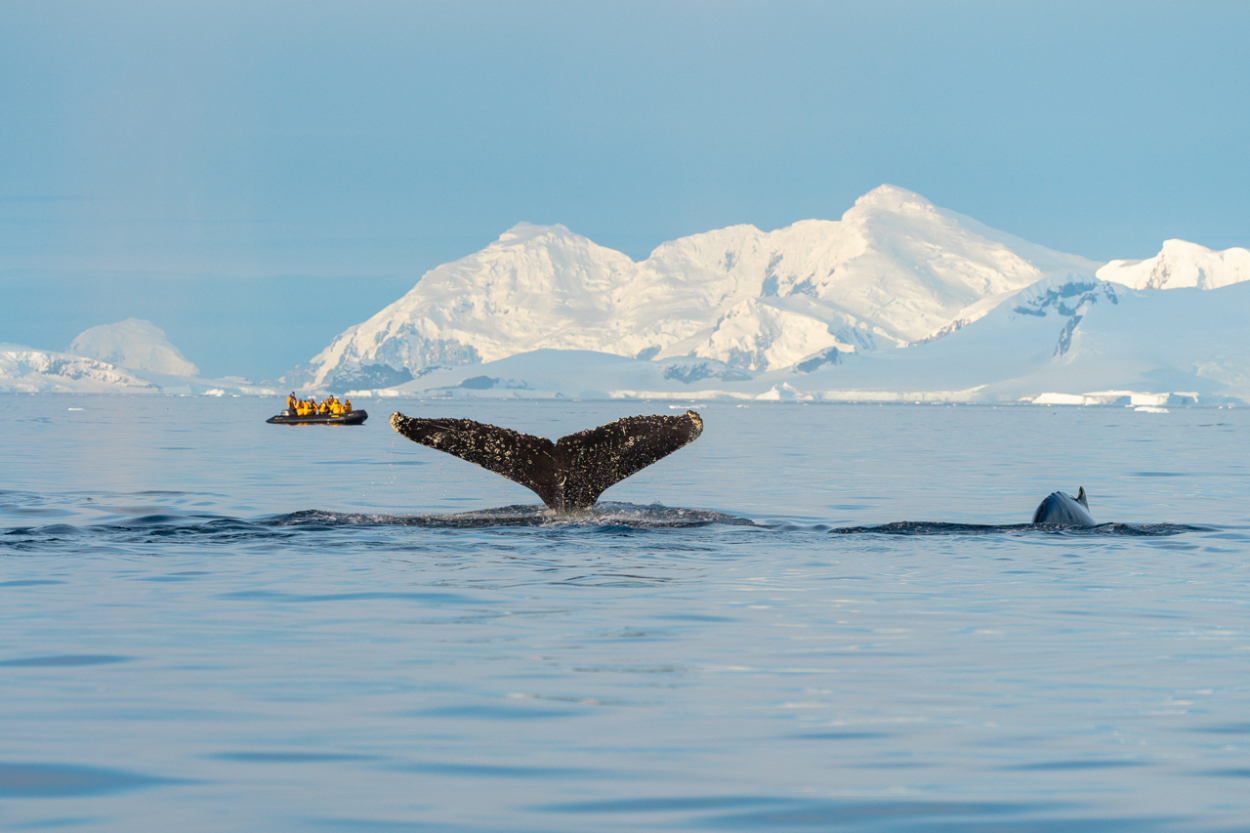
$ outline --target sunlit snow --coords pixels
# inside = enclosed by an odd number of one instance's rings
[[[66,349],[65,353],[92,358],[134,370],[147,370],[176,376],[199,376],[199,369],[185,358],[179,350],[169,342],[164,331],[147,320],[130,318],[114,324],[95,326],[79,334]]]

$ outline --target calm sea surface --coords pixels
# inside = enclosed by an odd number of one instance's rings
[[[667,403],[373,401],[363,428],[266,426],[279,403],[255,399],[0,396],[0,817],[3,830],[182,831],[390,831],[841,830],[896,831],[1250,830],[1250,409],[1142,413],[1120,408],[750,405],[692,403],[706,420],[701,440],[610,490],[603,511],[578,523],[541,522],[531,493],[492,474],[402,439],[386,423],[388,412],[474,418],[553,438],[633,413],[670,413]],[[1068,533],[1017,528],[1048,492],[1085,487],[1100,528]],[[932,523],[830,533],[903,521]],[[445,515],[477,513],[455,526]]]

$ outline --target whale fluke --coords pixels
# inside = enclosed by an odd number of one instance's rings
[[[390,423],[399,434],[415,442],[459,457],[503,476],[534,491],[548,507],[560,512],[591,507],[606,489],[697,439],[704,427],[700,416],[692,410],[681,416],[656,415],[627,417],[605,425],[562,437],[555,443],[548,439],[469,420],[449,418],[411,418],[399,413],[391,414]]]
[[[1032,523],[1065,526],[1093,526],[1097,525],[1088,510],[1088,501],[1084,488],[1080,487],[1078,495],[1074,497],[1065,493],[1056,491],[1045,498],[1038,507],[1032,519]]]

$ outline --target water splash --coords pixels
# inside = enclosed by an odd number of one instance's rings
[[[590,509],[571,512],[557,512],[542,505],[514,505],[484,510],[450,514],[395,515],[306,510],[272,518],[269,522],[276,526],[319,526],[324,527],[382,525],[442,528],[531,527],[624,527],[636,529],[663,528],[692,528],[716,524],[755,525],[748,519],[709,510],[667,507],[660,504],[642,505],[613,502],[600,502]]]

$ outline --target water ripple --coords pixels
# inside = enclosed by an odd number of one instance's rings
[[[1214,531],[1213,527],[1169,523],[1153,524],[1136,524],[1108,523],[1090,527],[1079,527],[1042,524],[1025,524],[991,525],[959,523],[901,521],[869,526],[841,527],[828,530],[831,534],[854,535],[865,534],[911,536],[936,535],[968,535],[1023,534],[1058,535],[1077,537],[1155,537],[1179,535],[1188,532]]]
[[[27,668],[76,667],[119,663],[129,661],[131,657],[111,655],[53,655],[0,661],[0,667],[15,668]]]
[[[176,783],[172,780],[114,769],[57,763],[0,762],[0,798],[58,798],[79,797],[106,794],[161,784]]]
[[[469,528],[537,526],[546,527],[586,527],[596,532],[656,528],[690,528],[715,524],[754,525],[749,519],[709,510],[673,508],[655,504],[645,506],[626,503],[600,502],[590,509],[578,512],[558,513],[542,505],[513,505],[492,509],[450,514],[398,515],[329,512],[317,510],[302,511],[272,518],[271,523],[280,526],[340,526],[391,525],[436,528]]]

